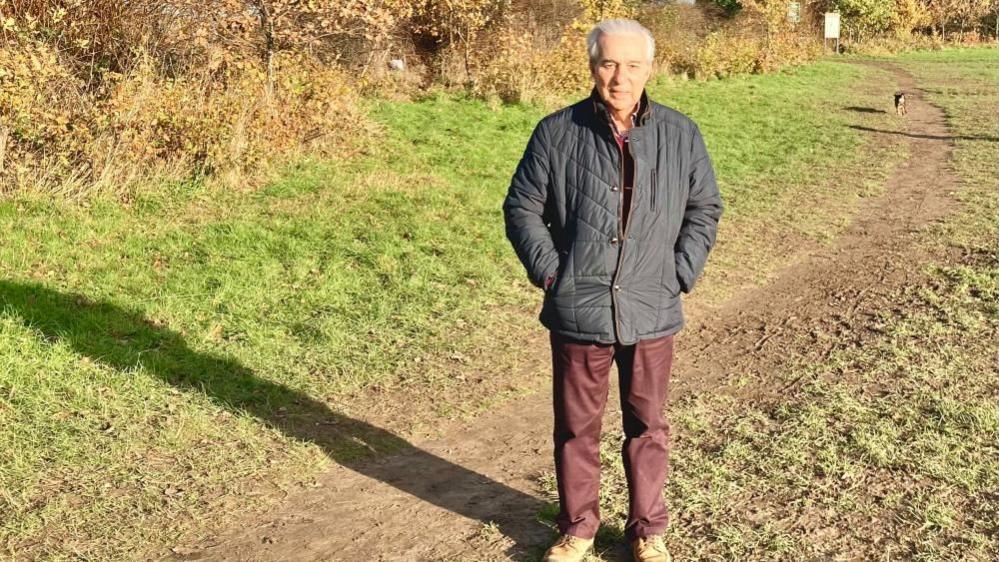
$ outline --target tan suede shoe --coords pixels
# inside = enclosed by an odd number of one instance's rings
[[[662,535],[653,535],[648,537],[636,539],[632,544],[634,558],[636,562],[671,562],[671,558],[668,552]]]
[[[566,534],[561,536],[547,551],[542,562],[581,562],[593,544],[594,539],[587,539]]]

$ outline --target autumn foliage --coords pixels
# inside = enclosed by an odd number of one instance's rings
[[[719,0],[696,7],[629,0],[137,0],[0,0],[0,191],[31,190],[76,195],[104,191],[126,198],[136,186],[200,176],[224,181],[236,187],[254,186],[275,166],[299,154],[340,155],[351,152],[355,138],[369,126],[355,103],[360,95],[408,95],[429,87],[462,88],[489,99],[553,103],[585,90],[590,82],[583,39],[594,23],[608,17],[633,17],[645,23],[657,37],[659,70],[701,78],[770,71],[820,54],[816,17],[827,9],[843,12],[846,31],[859,37],[911,37],[912,33],[974,40],[986,34],[999,9],[999,0],[802,0],[804,21],[791,23],[784,0]]]

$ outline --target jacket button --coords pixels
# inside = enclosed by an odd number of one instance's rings
[[[618,242],[618,238],[615,237],[610,240],[611,245],[612,244],[617,244]]]
[[[614,287],[613,287],[615,291],[620,291],[621,289],[620,285],[614,285]]]
[[[619,191],[619,188],[616,186],[612,186],[611,189],[611,191],[615,192]]]

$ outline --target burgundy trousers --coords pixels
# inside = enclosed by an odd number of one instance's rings
[[[669,467],[669,427],[663,412],[666,401],[673,356],[673,335],[640,341],[633,345],[603,344],[576,340],[550,332],[553,365],[554,455],[560,509],[556,522],[560,533],[589,538],[594,536],[599,525],[600,439],[602,416],[608,395],[611,362],[618,365],[622,419],[625,438],[621,452],[629,490],[629,511],[624,532],[628,540],[665,532],[668,521],[668,513],[662,494]]]

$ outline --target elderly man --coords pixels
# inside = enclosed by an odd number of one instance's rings
[[[673,357],[673,336],[683,326],[680,292],[690,293],[714,243],[722,206],[712,166],[698,127],[683,114],[650,100],[644,90],[651,73],[655,42],[648,30],[633,20],[606,20],[597,25],[586,39],[594,85],[590,97],[547,116],[536,127],[513,177],[503,205],[507,235],[533,284],[545,290],[540,322],[549,329],[553,372],[554,454],[560,510],[556,520],[561,536],[545,555],[546,562],[581,561],[591,546],[599,524],[598,494],[600,473],[599,438],[612,361],[617,364],[625,439],[622,452],[630,499],[625,531],[637,561],[664,562],[670,559],[662,538],[669,518],[662,494],[668,470],[668,426],[663,413]]]

